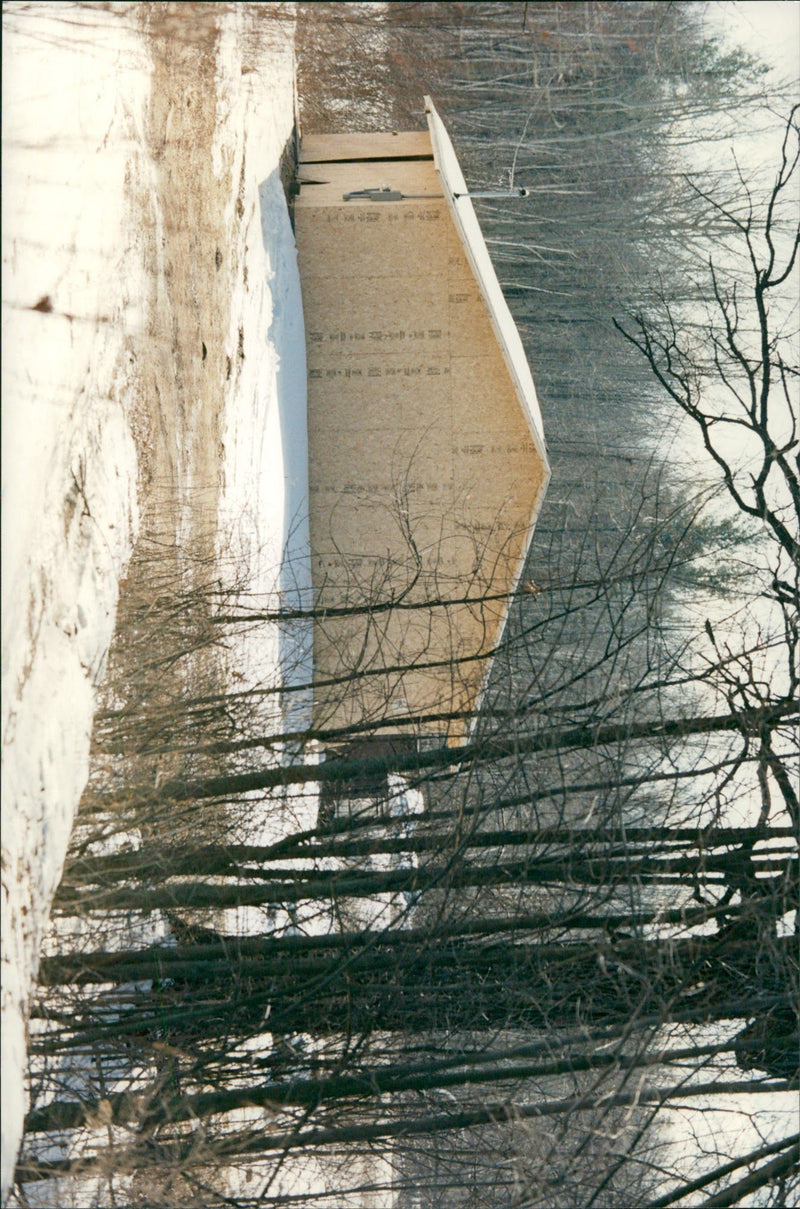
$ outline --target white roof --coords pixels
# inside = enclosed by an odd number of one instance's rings
[[[424,99],[435,164],[468,258],[486,302],[493,326],[520,399],[527,416],[533,437],[545,464],[549,469],[541,412],[533,380],[519,333],[500,286],[450,138],[430,98]]]

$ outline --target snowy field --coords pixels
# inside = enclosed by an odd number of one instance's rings
[[[261,32],[250,6],[214,6],[210,17],[188,4],[172,30],[154,29],[145,5],[95,6],[11,3],[4,15],[3,66],[3,650],[2,1017],[2,1193],[11,1181],[25,1113],[24,1071],[29,996],[76,809],[88,774],[92,720],[114,627],[119,585],[142,525],[155,467],[168,467],[186,525],[200,479],[214,475],[217,543],[224,556],[247,564],[250,591],[282,590],[301,600],[308,588],[306,493],[304,339],[293,239],[278,172],[279,159],[293,126],[293,41],[290,9],[275,5]],[[164,171],[165,149],[182,141],[205,153],[218,261],[213,293],[193,279],[194,298],[181,300],[173,282],[192,278],[192,265],[175,264],[174,214],[205,182]],[[213,54],[213,89],[191,109],[192,92],[178,79],[179,109],[155,50],[157,40],[186,36],[186,57]],[[181,372],[185,398],[162,409],[160,435],[144,422],[154,381],[160,398],[188,363],[187,341],[199,367],[198,315],[208,323],[200,368],[230,367],[214,409],[198,387],[200,370]],[[265,643],[262,631],[257,655],[246,645],[231,655],[241,677],[273,675],[282,657],[278,633]],[[292,635],[292,666],[304,667],[303,636]],[[210,105],[212,138],[196,127]],[[276,570],[288,541],[283,577]]]

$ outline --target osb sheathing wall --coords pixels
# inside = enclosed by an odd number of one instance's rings
[[[294,211],[307,340],[311,567],[318,609],[353,610],[314,622],[315,725],[335,728],[392,718],[393,729],[445,735],[453,742],[464,736],[507,612],[504,597],[515,585],[545,471],[431,159],[377,158],[432,155],[428,133],[396,135],[317,136],[302,143],[300,178],[303,183]],[[395,202],[343,201],[343,193],[386,185],[417,197]]]

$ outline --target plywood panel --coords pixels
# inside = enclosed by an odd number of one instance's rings
[[[295,209],[295,224],[301,279],[305,298],[312,293],[310,287],[322,279],[333,279],[334,297],[355,301],[362,292],[361,285],[368,276],[393,279],[430,274],[446,269],[448,254],[455,254],[456,239],[444,201],[383,203],[342,203],[340,198],[336,205]],[[347,287],[347,278],[353,282],[353,288]]]
[[[411,132],[320,134],[309,134],[302,137],[299,152],[299,160],[301,164],[340,160],[356,161],[367,158],[374,159],[397,157],[424,156],[433,157],[429,132],[415,131]]]
[[[310,280],[303,296],[308,299],[305,317],[310,363],[318,366],[332,360],[355,357],[381,365],[400,356],[410,364],[434,362],[441,356],[443,340],[449,353],[449,299],[448,282],[442,274],[415,273],[413,265],[404,277],[364,274],[358,291],[348,293],[346,310],[342,307],[343,296],[339,291],[324,288],[324,279]]]
[[[295,216],[308,345],[310,522],[314,584],[321,604],[358,608],[357,616],[320,620],[314,629],[317,679],[348,678],[352,693],[338,687],[316,693],[318,724],[344,724],[390,715],[399,725],[408,713],[473,709],[506,611],[496,600],[444,605],[436,601],[501,594],[513,587],[526,546],[532,508],[545,471],[480,289],[445,200],[341,203],[341,192],[353,181],[407,188],[414,165],[393,165],[394,177],[354,176],[349,165],[334,165],[329,185],[304,187]],[[383,610],[382,604],[401,595],[406,603],[428,604],[417,610]],[[429,723],[420,729],[441,732],[442,723]],[[450,735],[464,734],[460,722]]]
[[[445,199],[442,185],[432,161],[377,161],[369,162],[304,165],[298,170],[298,179],[301,186],[294,208],[301,208],[341,205],[345,194],[367,189],[379,189],[386,186],[405,195],[425,195],[422,199]],[[346,204],[352,209],[372,204],[367,199],[352,198]],[[383,208],[394,206],[395,202],[386,201],[379,203]],[[416,196],[412,196],[410,200],[421,200]]]
[[[356,445],[362,432],[377,430],[384,434],[401,433],[411,453],[438,426],[446,424],[450,436],[452,419],[452,400],[448,376],[444,371],[437,375],[429,375],[430,364],[403,361],[400,357],[394,356],[382,361],[369,361],[364,367],[360,363],[338,361],[324,369],[309,371],[309,404],[318,411],[311,438],[313,455],[316,438],[327,446],[341,438],[341,442]],[[391,438],[383,444],[394,446],[397,439]],[[350,406],[341,405],[339,399],[349,399]],[[420,382],[424,382],[425,390],[420,390]],[[340,393],[333,395],[334,385]],[[409,465],[410,457],[403,460]]]

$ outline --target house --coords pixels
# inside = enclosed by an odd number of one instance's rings
[[[508,611],[509,599],[518,588],[532,531],[548,483],[549,469],[538,402],[522,343],[498,284],[452,144],[432,103],[426,97],[427,131],[379,134],[308,135],[299,146],[299,186],[294,213],[308,357],[309,516],[314,595],[315,727],[361,729],[375,723],[392,732],[394,743],[461,742],[469,730]]]

